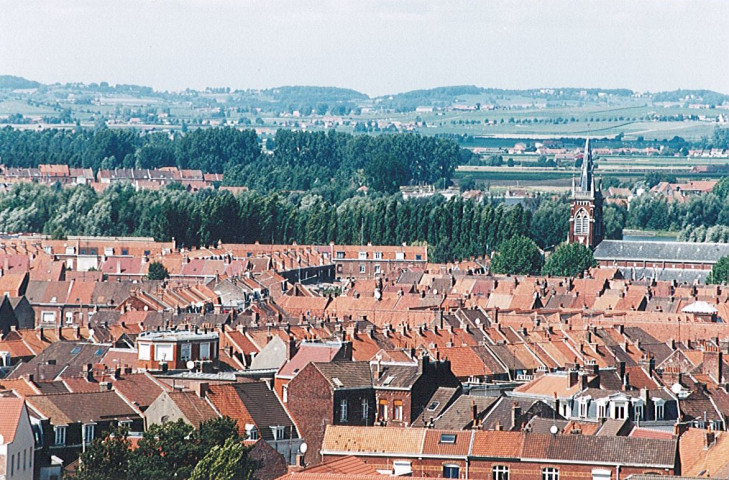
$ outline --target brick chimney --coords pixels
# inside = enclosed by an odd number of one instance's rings
[[[577,371],[573,370],[568,372],[568,388],[571,388],[577,384],[579,379],[579,374]]]
[[[511,419],[512,428],[516,428],[519,424],[518,425],[519,418],[521,415],[521,408],[518,402],[514,402],[512,406]]]
[[[709,376],[718,383],[722,383],[722,370],[723,356],[718,347],[707,345],[703,352],[702,373]]]

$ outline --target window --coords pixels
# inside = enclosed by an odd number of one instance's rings
[[[42,323],[47,324],[51,324],[55,325],[56,321],[55,320],[55,313],[53,312],[42,312]]]
[[[359,272],[362,273],[366,273],[366,266],[364,264],[360,264],[359,268]]]
[[[150,360],[151,358],[151,345],[147,343],[140,343],[138,346],[139,350],[138,354],[139,360]]]
[[[416,261],[421,261],[422,259],[422,255],[417,253],[415,257]]]
[[[282,399],[284,403],[287,403],[288,401],[288,385],[283,385],[282,390]]]
[[[204,343],[200,343],[200,359],[203,360],[209,360],[210,358],[210,343],[206,342],[202,342]]]
[[[589,216],[584,208],[580,208],[576,214],[574,220],[574,235],[587,235],[589,231]]]
[[[551,467],[547,467],[542,469],[542,477],[541,475],[542,480],[559,480],[559,470],[556,468]]]
[[[457,438],[456,434],[441,434],[440,437],[440,442],[438,443],[445,444],[455,444]]]
[[[189,343],[184,343],[180,345],[180,360],[183,361],[187,361],[191,359],[191,344]]]
[[[361,410],[362,414],[361,418],[366,421],[368,419],[368,415],[369,405],[367,400],[363,398],[361,405]]]
[[[613,418],[615,419],[624,420],[626,417],[626,404],[622,403],[616,403],[613,407]]]
[[[427,408],[430,411],[435,411],[438,407],[440,403],[437,401],[432,402]]]
[[[122,420],[120,421],[119,422],[119,427],[123,428],[129,431],[131,431],[132,426],[133,422],[130,420]]]
[[[403,421],[403,404],[402,400],[395,400],[394,402],[393,415],[393,419],[396,421]]]
[[[374,272],[375,274],[379,274],[381,273],[381,269],[380,265],[375,265],[374,268]]]
[[[173,358],[173,344],[155,344],[155,361],[171,361]]]
[[[272,426],[271,429],[274,440],[283,440],[285,437],[285,426]]]
[[[634,419],[637,420],[642,420],[643,418],[643,407],[642,403],[636,403],[633,408],[634,408]]]
[[[347,407],[348,407],[346,398],[340,401],[340,422],[347,422],[348,416]]]
[[[73,312],[66,312],[65,314],[66,320],[66,324],[73,324]]]
[[[509,480],[509,467],[502,465],[497,465],[492,467],[492,480]]]
[[[14,454],[11,455],[10,464],[10,476],[12,477],[14,474],[15,456]]]
[[[55,440],[55,445],[65,445],[66,441],[66,426],[55,426],[54,428]]]
[[[404,252],[396,252],[395,257],[396,255],[396,260],[403,260],[405,259],[405,255]]]
[[[393,462],[393,472],[394,476],[409,476],[412,474],[412,470],[411,461],[406,461],[401,460]]]
[[[443,464],[443,478],[459,478],[460,474],[460,466],[453,464]]]
[[[374,252],[373,254],[373,258],[377,260],[381,260],[382,258],[382,252]]]
[[[592,473],[592,480],[610,480],[612,471],[605,469],[593,469],[591,473]]]
[[[95,425],[93,424],[84,424],[83,427],[83,443],[85,444],[89,444],[93,440],[95,431]]]
[[[665,405],[663,401],[659,401],[661,402],[656,401],[655,406],[655,420],[662,420],[664,419]]]
[[[608,405],[605,403],[598,403],[597,414],[599,419],[600,418],[607,418],[608,414],[607,415],[608,407],[607,409]]]
[[[345,252],[341,251],[337,251],[339,252],[336,252],[336,259],[345,259]]]
[[[580,400],[579,403],[579,416],[583,418],[586,418],[588,414],[588,410],[589,402],[588,400]]]
[[[378,406],[378,420],[381,421],[387,421],[388,417],[388,413],[387,411],[388,407],[387,400],[380,400]]]
[[[247,424],[245,425],[246,435],[249,440],[257,440],[259,439],[259,435],[255,425],[251,424]]]
[[[358,259],[361,260],[366,260],[367,258],[367,252],[361,251],[360,251],[358,255]]]

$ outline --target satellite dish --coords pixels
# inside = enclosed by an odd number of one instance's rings
[[[299,449],[301,453],[301,454],[305,454],[307,452],[308,448],[308,447],[307,443],[303,442],[300,446]]]
[[[186,367],[190,370],[194,369],[195,365],[195,362],[191,360],[190,360],[186,362]]]
[[[556,435],[557,434],[559,429],[558,428],[556,425],[552,425],[550,428],[550,432],[554,435]]]

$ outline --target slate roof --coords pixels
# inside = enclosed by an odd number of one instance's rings
[[[533,434],[526,434],[521,457],[534,460],[547,459],[580,462],[599,462],[611,464],[620,464],[625,466],[638,465],[667,468],[673,468],[676,462],[678,440],[663,440],[627,437],[607,436],[559,435]]]
[[[713,263],[717,262],[721,257],[729,255],[729,244],[717,243],[673,242],[632,241],[612,240],[604,240],[595,249],[594,256],[596,260],[613,260],[611,259],[642,261]]]
[[[286,438],[296,437],[296,428],[275,394],[268,388],[264,382],[242,383],[214,385],[210,387],[209,398],[221,415],[226,415],[238,421],[238,428],[243,429],[246,423],[255,423],[261,437],[266,440],[273,440],[273,434],[270,427],[277,426],[286,426],[284,433]]]
[[[26,397],[26,401],[36,410],[49,419],[53,425],[66,425],[79,422],[81,423],[99,421],[107,421],[113,419],[126,419],[139,418],[138,414],[114,391],[105,391],[101,392],[79,393],[69,393]]]
[[[418,364],[407,365],[395,364],[389,364],[384,362],[380,364],[381,366],[381,373],[378,379],[374,373],[372,377],[372,383],[375,388],[389,388],[410,389],[421,375],[421,370]],[[377,367],[373,365],[372,368],[373,374]]]
[[[33,374],[36,381],[51,380],[62,378],[78,377],[82,375],[84,366],[99,363],[109,349],[109,345],[87,343],[83,342],[54,342],[36,357],[28,362],[19,364],[8,377],[15,378],[26,375]]]
[[[334,388],[368,388],[372,386],[372,380],[369,362],[336,361],[325,363],[312,363],[322,374]],[[341,385],[334,380],[336,378]]]
[[[439,387],[427,402],[421,414],[416,420],[412,422],[412,426],[425,426],[429,421],[431,417],[434,419],[440,416],[460,395],[460,388],[443,387]]]
[[[437,428],[450,429],[463,429],[471,426],[473,414],[473,405],[476,405],[479,418],[483,418],[484,413],[488,411],[492,406],[501,397],[492,397],[472,396],[462,395],[455,400],[440,417],[435,419],[435,425]],[[427,408],[423,414],[425,415]]]

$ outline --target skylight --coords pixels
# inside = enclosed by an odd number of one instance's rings
[[[432,411],[436,410],[439,405],[439,402],[435,401],[428,406],[428,410],[431,411]]]
[[[388,376],[383,383],[383,385],[388,385],[394,380],[394,376]]]
[[[440,443],[445,444],[455,444],[456,440],[456,434],[441,434],[440,437]]]
[[[339,378],[333,376],[332,381],[337,387],[343,387],[343,384]]]
[[[76,347],[73,348],[70,353],[76,355],[74,354],[78,354],[81,350],[81,347],[76,346]]]

